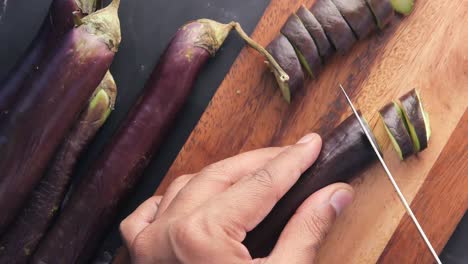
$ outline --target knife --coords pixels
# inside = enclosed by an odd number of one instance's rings
[[[370,143],[380,162],[395,190],[399,198],[416,227],[418,231],[435,260],[438,264],[442,264],[442,263],[433,247],[419,223],[417,219],[404,196],[401,191],[389,169],[379,152],[377,147],[373,141],[363,122],[354,106],[346,92],[343,86],[340,83],[340,87],[347,101],[358,121],[367,138]]]

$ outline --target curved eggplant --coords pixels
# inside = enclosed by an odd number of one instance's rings
[[[414,149],[413,142],[406,126],[404,117],[401,109],[395,102],[391,102],[382,108],[379,112],[385,128],[387,133],[389,136],[393,145],[401,160],[405,159],[414,153]]]
[[[324,30],[313,14],[304,6],[302,5],[296,12],[297,15],[301,20],[307,30],[314,40],[319,52],[319,53],[322,58],[323,63],[333,54],[334,50],[324,31]]]
[[[315,2],[311,9],[312,14],[313,14],[322,26],[324,30],[331,42],[335,48],[339,53],[344,54],[348,51],[357,40],[352,31],[343,17],[337,8],[331,0],[320,0]]]
[[[281,34],[273,40],[267,47],[267,49],[275,59],[281,67],[289,76],[289,81],[288,86],[281,90],[282,94],[286,101],[290,102],[292,94],[296,91],[304,87],[304,74],[302,69],[301,64],[292,45],[284,35]]]
[[[275,206],[264,220],[251,231],[247,235],[243,243],[248,249],[253,258],[264,257],[268,255],[275,244],[281,232],[291,217],[306,198],[323,187],[336,182],[348,181],[359,172],[378,159],[375,153],[356,117],[353,115],[349,117],[330,133],[323,138],[322,150],[314,164],[309,168],[280,200]],[[374,143],[378,146],[377,142],[374,137]],[[369,127],[368,131],[372,133]]]
[[[285,24],[281,30],[281,33],[286,37],[296,50],[296,52],[301,63],[306,70],[309,75],[313,78],[317,78],[319,73],[321,69],[321,59],[314,41],[301,21],[297,15],[292,13]]]
[[[80,116],[71,132],[62,144],[46,173],[34,190],[20,214],[6,232],[0,239],[0,263],[17,263],[15,264],[27,263],[33,252],[54,218],[63,199],[70,182],[73,170],[80,155],[106,120],[114,106],[117,91],[116,86],[111,74],[108,72],[103,80],[98,87],[95,94],[85,110]]]
[[[414,147],[415,151],[418,152],[424,150],[427,146],[431,133],[428,115],[424,110],[419,93],[414,89],[406,94],[399,98],[408,128],[412,139],[413,139]]]
[[[95,9],[96,5],[96,0],[54,0],[51,5],[48,16],[44,21],[40,30],[20,61],[8,74],[5,80],[0,83],[0,117],[7,114],[18,100],[21,95],[22,86],[25,90],[31,85],[27,81],[34,77],[40,69],[39,69],[41,62],[47,55],[50,51],[55,49],[61,38],[70,30],[75,26],[74,20],[74,16],[81,16],[92,13]]]
[[[120,40],[120,28],[117,12],[119,0],[114,0],[108,7],[83,18],[83,24],[67,33],[57,48],[43,63],[39,70],[32,76],[31,87],[28,87],[28,96],[23,97],[5,117],[5,122],[0,125],[0,169],[2,173],[0,180],[0,234],[4,231],[6,227],[15,217],[31,192],[40,179],[55,151],[74,123],[83,107],[103,78],[113,59]]]
[[[82,178],[81,182],[76,187],[51,230],[47,233],[33,257],[33,263],[50,263],[59,259],[63,263],[86,263],[115,217],[118,206],[137,182],[153,154],[163,141],[177,114],[184,103],[192,88],[196,78],[207,61],[219,49],[232,27],[209,20],[203,19],[189,23],[179,29],[169,44],[152,73],[139,100],[98,158]]]
[[[373,32],[377,30],[377,26],[374,19],[373,15],[369,7],[364,0],[332,0],[351,28],[355,34],[359,39],[363,39]]]
[[[379,28],[382,29],[391,21],[394,15],[394,10],[390,2],[390,0],[366,0],[366,1],[370,8],[373,14]]]

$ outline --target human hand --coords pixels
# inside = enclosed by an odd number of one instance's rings
[[[333,184],[315,193],[303,202],[284,229],[274,249],[268,257],[260,259],[252,259],[247,249],[242,243],[247,233],[263,220],[278,201],[290,188],[305,170],[311,166],[320,152],[321,140],[317,134],[308,134],[294,145],[280,148],[266,148],[244,153],[210,165],[198,173],[179,177],[169,187],[163,197],[154,196],[147,200],[122,222],[120,226],[121,233],[132,259],[132,263],[142,264],[151,263],[250,263],[254,264],[267,263],[313,263],[318,249],[336,218],[345,207],[351,203],[353,196],[353,190],[349,185],[342,183]]]

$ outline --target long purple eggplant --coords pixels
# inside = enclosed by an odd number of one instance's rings
[[[117,91],[116,86],[111,74],[108,72],[103,80],[98,87],[95,94],[67,137],[56,154],[46,173],[34,190],[28,201],[15,221],[0,239],[0,263],[14,263],[18,264],[27,263],[39,242],[57,213],[71,179],[72,173],[79,156],[83,151],[106,120],[114,106]]]
[[[20,61],[8,74],[5,80],[0,83],[0,119],[9,112],[22,94],[22,87],[29,88],[25,83],[36,75],[42,61],[50,51],[55,49],[57,44],[63,36],[75,26],[74,21],[74,16],[81,16],[94,12],[96,5],[96,0],[54,0],[51,5],[49,12],[33,42],[30,45]]]
[[[277,64],[263,47],[258,46],[243,32],[238,23],[221,24],[211,20],[201,19],[189,23],[180,28],[170,42],[152,73],[139,100],[129,113],[127,117],[94,164],[90,168],[72,193],[57,221],[46,235],[33,257],[33,263],[53,263],[56,259],[64,263],[86,263],[115,217],[118,206],[127,196],[138,180],[154,153],[163,141],[177,114],[186,100],[198,75],[209,58],[216,53],[231,30],[235,28],[246,42],[265,55],[274,69]],[[282,70],[278,67],[278,77]]]
[[[35,72],[31,84],[28,88],[28,95],[23,97],[7,115],[4,123],[0,124],[0,212],[0,234],[4,231],[7,226],[15,217],[45,170],[55,151],[73,125],[83,107],[103,78],[113,59],[120,40],[120,26],[117,11],[120,0],[114,0],[108,7],[83,18],[81,26],[73,29],[66,35],[57,48],[41,65],[39,71]]]
[[[248,248],[251,255],[254,258],[267,256],[275,244],[281,232],[290,218],[305,199],[318,190],[330,184],[337,182],[348,181],[354,176],[376,160],[376,156],[373,149],[359,123],[356,117],[353,114],[344,121],[330,133],[323,138],[323,144],[321,152],[315,163],[306,171],[286,194],[280,200],[265,219],[256,227],[248,233],[243,243]],[[371,132],[370,127],[367,131]],[[374,142],[378,145],[374,138]]]

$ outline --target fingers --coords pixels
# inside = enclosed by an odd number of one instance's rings
[[[215,163],[205,168],[188,182],[173,201],[170,206],[170,211],[180,213],[189,212],[203,203],[215,195],[224,191],[243,177],[252,173],[257,170],[267,162],[277,156],[285,148],[276,147],[272,147],[246,152],[238,155]]]
[[[219,195],[204,207],[205,213],[210,218],[215,219],[216,224],[231,230],[226,230],[227,233],[238,235],[235,239],[241,241],[245,238],[245,233],[253,229],[271,210],[277,202],[290,188],[307,168],[311,166],[316,159],[320,151],[321,145],[321,138],[316,134],[309,134],[303,138],[295,145],[287,148],[274,158],[269,161],[260,169],[249,177],[245,177],[230,188]]]
[[[176,178],[169,186],[165,193],[159,206],[158,212],[156,214],[156,218],[158,218],[161,214],[165,212],[167,208],[172,202],[182,188],[186,186],[186,184],[196,175],[194,174],[189,174],[187,175],[183,175]]]
[[[153,196],[144,202],[131,214],[121,222],[120,226],[120,230],[123,240],[129,249],[135,238],[140,232],[154,221],[156,213],[158,210],[158,206],[161,201],[162,197],[160,196]]]
[[[342,183],[338,183],[326,187],[310,196],[298,209],[286,226],[281,235],[276,245],[268,259],[272,263],[285,263],[294,258],[295,263],[313,263],[318,250],[324,240],[326,235],[335,221],[337,215],[341,213],[343,209],[351,203],[354,195],[353,189],[349,185]]]

